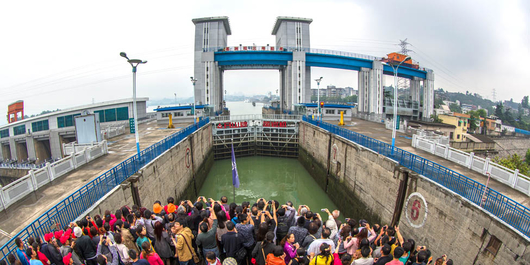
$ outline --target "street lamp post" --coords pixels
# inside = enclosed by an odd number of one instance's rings
[[[136,92],[136,77],[137,67],[139,64],[143,64],[147,63],[147,61],[143,61],[139,59],[129,59],[126,54],[127,53],[121,51],[120,56],[125,58],[130,65],[132,66],[133,78],[133,110],[134,126],[136,142],[136,146],[138,155],[138,159],[140,159],[140,152],[139,137],[138,130],[137,113]]]
[[[195,94],[195,86],[197,79],[195,79],[192,77],[190,77],[190,79],[193,85],[193,93],[194,97],[193,106],[194,119],[194,123],[196,123],[196,116],[195,101],[196,103]]]
[[[317,103],[318,113],[320,121],[321,121],[322,116],[321,115],[320,102],[319,97],[320,93],[319,86],[321,81],[323,77],[321,77],[317,79],[314,80],[317,82]]]
[[[399,64],[396,65],[392,64],[388,64],[393,68],[394,72],[394,94],[393,115],[393,120],[392,141],[392,152],[393,152],[395,145],[396,132],[397,122],[397,102],[398,94],[397,96],[398,91],[397,86],[397,71],[400,65],[405,61],[411,58],[412,57],[408,56],[406,58],[402,60]]]

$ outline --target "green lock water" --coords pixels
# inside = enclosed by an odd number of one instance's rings
[[[236,159],[240,182],[240,187],[235,189],[235,198],[237,205],[244,201],[248,201],[252,204],[260,198],[264,198],[267,200],[277,200],[280,204],[284,204],[288,201],[292,201],[296,209],[300,204],[308,205],[313,212],[320,213],[324,221],[329,217],[321,212],[321,208],[327,208],[331,211],[337,208],[333,202],[328,198],[326,194],[314,180],[297,159],[280,158],[272,157],[253,156],[251,157],[244,157]],[[233,202],[232,169],[230,159],[221,160],[215,161],[205,182],[198,195],[200,195],[217,200],[222,196],[228,196],[229,203]]]

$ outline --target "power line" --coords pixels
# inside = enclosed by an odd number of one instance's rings
[[[110,62],[114,62],[116,60],[112,60],[107,60],[76,67],[42,77],[21,83],[6,87],[0,88],[0,92],[17,88],[22,87],[26,85],[44,80],[57,76],[75,71],[92,67],[97,66],[98,70],[106,69],[114,67],[119,64],[112,64],[112,66],[108,66]],[[139,52],[142,56],[146,55],[159,53],[182,49],[192,47],[189,45],[185,45],[187,46],[171,47],[163,48],[155,50],[144,52]],[[71,77],[77,75],[81,75],[84,73],[74,74],[66,77]],[[160,57],[150,58],[153,59],[162,58],[167,56],[158,56]],[[97,70],[91,70],[87,72],[92,72]],[[39,86],[42,84],[38,84],[35,86]],[[56,81],[55,79],[51,81]]]
[[[130,74],[126,74],[128,75],[123,75],[104,79],[76,86],[46,91],[42,91],[42,93],[33,94],[24,96],[25,98],[29,98],[42,95],[44,94],[62,91],[71,90],[73,89],[105,83],[122,79],[130,78]],[[143,76],[162,73],[171,71],[176,70],[189,69],[192,65],[187,65],[185,66],[173,67],[143,72],[139,72],[137,76]],[[0,102],[11,102],[18,97],[14,97],[9,99],[1,98]]]

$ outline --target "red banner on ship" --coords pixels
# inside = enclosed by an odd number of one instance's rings
[[[241,128],[246,127],[248,126],[248,122],[246,121],[242,122],[233,122],[219,123],[215,126],[219,129],[236,128]]]
[[[263,121],[263,127],[287,127],[287,123],[285,122],[277,121],[279,122],[273,121]]]

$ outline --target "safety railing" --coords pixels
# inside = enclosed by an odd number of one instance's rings
[[[44,163],[40,164],[33,164],[27,163],[29,164],[10,163],[0,163],[0,168],[13,169],[38,169],[44,167],[45,165]]]
[[[84,164],[85,164],[107,153],[107,142],[103,140],[103,142],[88,146],[75,153],[70,154],[66,157],[51,163],[45,163],[43,167],[39,169],[33,169],[29,170],[28,174],[12,182],[5,186],[0,186],[0,211],[4,210],[13,204],[22,199],[27,195],[37,190],[43,186],[62,176]]]
[[[365,147],[396,161],[401,165],[408,168],[421,175],[436,182],[450,190],[469,200],[508,224],[527,237],[530,237],[530,209],[491,188],[488,188],[484,185],[461,174],[429,160],[386,143],[352,131],[328,123],[315,120],[305,115],[302,120],[307,122]]]
[[[518,172],[520,170],[513,170],[493,162],[488,158],[484,159],[474,155],[474,153],[467,153],[444,144],[439,143],[414,134],[412,141],[412,146],[414,147],[459,164],[477,172],[483,175],[488,175],[500,182],[525,194],[530,195],[530,177],[524,175]]]
[[[140,152],[140,157],[136,154],[117,165],[75,191],[60,202],[52,207],[18,233],[3,246],[0,249],[1,259],[5,259],[7,255],[16,251],[15,238],[19,237],[24,241],[29,237],[40,237],[49,231],[50,227],[54,227],[58,223],[63,227],[76,219],[81,214],[106,194],[155,158],[203,126],[209,123],[209,119],[205,118],[197,123],[186,128],[148,147]]]

